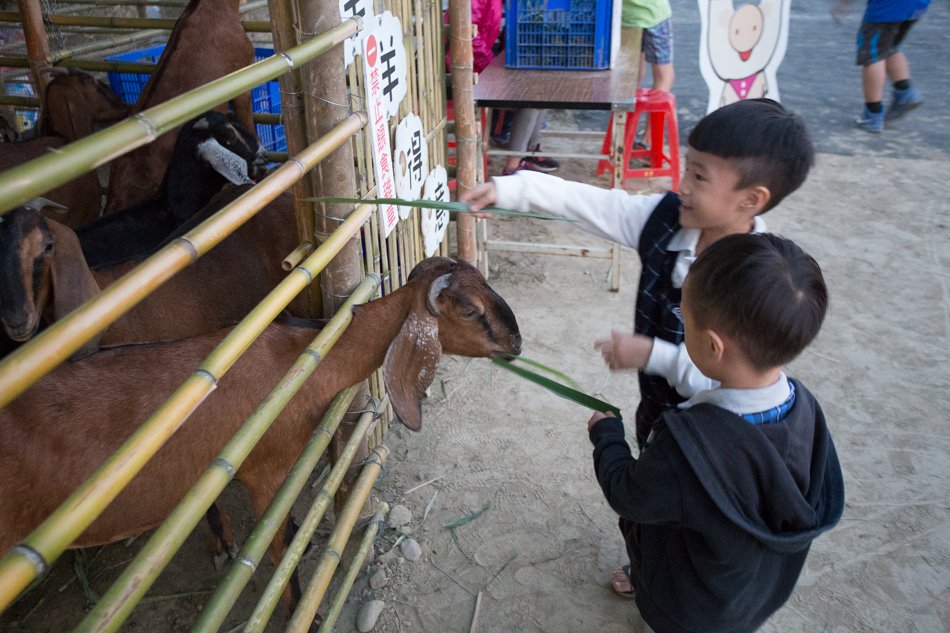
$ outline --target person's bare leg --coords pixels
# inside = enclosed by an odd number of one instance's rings
[[[905,55],[901,52],[897,52],[884,60],[887,77],[893,82],[910,79],[910,70],[909,63]]]
[[[667,92],[671,91],[675,78],[675,71],[672,63],[667,63],[663,64],[656,64],[652,65],[653,81],[652,89],[659,90]]]
[[[883,97],[883,91],[886,78],[886,61],[882,60],[863,67],[862,72],[862,85],[865,103],[873,103],[882,101]]]

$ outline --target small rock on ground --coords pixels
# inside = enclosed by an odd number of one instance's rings
[[[370,600],[363,605],[357,617],[357,630],[361,633],[367,633],[374,628],[380,615],[385,607],[385,602],[381,600]]]
[[[400,547],[402,553],[405,558],[410,561],[416,561],[422,556],[422,549],[415,539],[407,538],[401,542]]]
[[[401,504],[392,508],[387,518],[388,524],[393,528],[397,529],[407,524],[411,521],[412,515],[410,510]]]

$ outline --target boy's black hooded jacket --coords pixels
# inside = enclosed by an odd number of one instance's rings
[[[667,412],[655,427],[638,460],[633,459],[620,421],[612,418],[601,420],[590,432],[597,478],[612,508],[618,512],[631,561],[637,604],[644,619],[658,633],[752,633],[787,600],[798,578],[813,538],[837,524],[844,506],[843,480],[835,449],[820,408],[810,393],[796,380],[796,401],[785,420],[757,426],[711,403]]]

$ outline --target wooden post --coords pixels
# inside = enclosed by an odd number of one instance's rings
[[[301,71],[301,80],[308,138],[314,139],[325,133],[350,113],[342,46],[338,46],[305,66]],[[357,233],[321,273],[320,284],[325,316],[332,316],[359,283],[361,275],[360,238]],[[312,187],[315,195],[323,197],[358,197],[358,192],[352,144],[346,142],[311,171]],[[295,0],[301,38],[324,31],[338,24],[341,19],[338,3]],[[336,204],[324,204],[316,209],[315,234],[318,244],[353,211],[352,205]],[[330,458],[335,462],[352,433],[358,414],[350,413],[335,435]],[[350,410],[363,410],[367,402],[368,384],[364,382]],[[336,509],[340,510],[350,487],[345,483],[336,494]],[[369,455],[368,442],[363,441],[355,461],[361,461]]]
[[[42,103],[45,97],[45,89],[49,76],[45,71],[50,67],[50,50],[40,4],[40,0],[18,0],[19,10],[21,16],[30,66],[36,92]]]
[[[473,96],[473,65],[471,3],[466,0],[449,0],[451,69],[455,118],[455,126],[457,165],[457,193],[474,188],[476,181],[478,139]],[[457,214],[457,234],[458,256],[475,266],[477,257],[475,220],[466,214]]]
[[[300,69],[296,68],[278,78],[281,97],[281,120],[284,126],[288,155],[294,156],[309,145],[306,126]],[[292,0],[268,0],[269,12],[271,20],[275,54],[291,48],[299,44],[294,25],[294,12]],[[313,195],[312,179],[308,176],[298,181],[292,189],[295,203],[298,233],[301,242],[315,242],[313,203],[305,201]],[[313,315],[323,315],[324,309],[318,281],[307,291],[310,295],[309,304]]]

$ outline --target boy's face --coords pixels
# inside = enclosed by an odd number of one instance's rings
[[[751,219],[759,210],[753,188],[737,189],[739,174],[731,160],[689,148],[686,157],[686,170],[681,181],[679,194],[681,202],[680,223],[683,228],[715,229],[724,233],[749,232]]]

